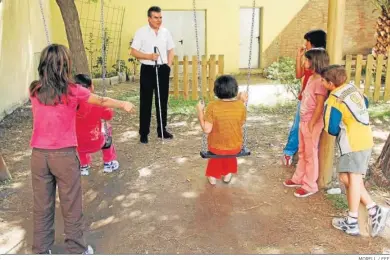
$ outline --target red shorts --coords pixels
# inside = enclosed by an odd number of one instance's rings
[[[208,176],[213,177],[217,179],[221,179],[221,177],[226,175],[229,173],[237,174],[237,158],[209,158],[208,163],[206,171],[206,176]],[[233,150],[220,150],[209,147],[209,151],[215,154],[220,155],[231,155],[238,154],[241,150],[241,148],[240,148]]]

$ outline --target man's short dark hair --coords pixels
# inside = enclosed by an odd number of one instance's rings
[[[152,12],[161,13],[161,8],[157,6],[153,6],[149,8],[147,13],[148,17],[151,17],[152,16]]]
[[[238,84],[235,78],[229,75],[223,75],[219,77],[215,80],[214,87],[214,92],[216,96],[220,99],[229,99],[234,98],[237,96],[238,92]]]
[[[322,30],[318,29],[320,30],[313,30],[308,32],[304,35],[304,39],[308,41],[312,44],[313,47],[318,48],[325,48],[326,50],[326,32]]]
[[[91,79],[88,75],[84,74],[79,74],[77,75],[76,75],[74,79],[75,79],[75,83],[81,85],[86,88],[91,88],[92,84],[92,80]]]

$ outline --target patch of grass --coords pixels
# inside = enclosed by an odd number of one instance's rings
[[[178,115],[176,114],[189,115],[195,115],[196,111],[195,107],[198,102],[197,100],[185,100],[183,97],[177,98],[170,96],[169,99],[168,109],[168,113],[171,114]]]
[[[296,102],[287,102],[289,103],[275,105],[275,106],[255,105],[253,105],[249,106],[249,112],[252,112],[256,114],[260,114],[279,115],[285,115],[289,116],[295,114],[296,110],[297,104]]]
[[[370,118],[373,119],[378,119],[388,121],[390,121],[390,103],[378,103],[370,106],[368,110],[369,110]]]
[[[138,92],[129,92],[125,93],[117,97],[116,99],[126,101],[133,103],[138,104],[139,102],[140,97]]]
[[[345,195],[341,194],[328,194],[327,193],[326,198],[331,201],[333,206],[337,209],[342,210],[347,210],[348,208],[348,203]]]

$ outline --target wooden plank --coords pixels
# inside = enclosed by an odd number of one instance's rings
[[[178,56],[175,55],[174,58],[174,96],[175,98],[179,98],[179,67]]]
[[[220,55],[219,54],[217,63],[218,67],[218,76],[220,76],[224,74],[224,55]]]
[[[193,56],[192,59],[192,95],[192,100],[197,100],[198,98],[198,61],[197,56]]]
[[[183,58],[184,65],[183,66],[183,73],[184,93],[184,99],[187,100],[188,100],[189,96],[188,97],[189,87],[189,77],[188,72],[189,74],[188,67],[188,56],[185,55]]]
[[[352,55],[347,55],[346,58],[346,65],[345,65],[347,76],[347,81],[349,84],[351,77],[352,61]]]
[[[202,81],[202,94],[203,98],[207,98],[207,62],[207,57],[203,55],[202,58],[202,63],[201,61],[202,67],[202,77],[201,75]]]
[[[367,97],[370,97],[370,88],[372,76],[372,71],[374,59],[372,55],[369,55],[367,59],[366,71],[365,86],[364,92]]]
[[[384,56],[385,55],[381,54],[377,57],[376,76],[375,83],[374,96],[374,100],[375,102],[379,100],[380,99],[381,87],[382,84],[381,83],[383,67],[384,60]]]
[[[209,96],[210,100],[214,99],[215,94],[214,93],[214,82],[216,78],[216,66],[215,62],[216,60],[216,56],[214,55],[210,55],[209,75]]]
[[[385,86],[384,95],[384,99],[385,101],[389,101],[390,99],[390,58],[387,59],[386,77]],[[390,56],[390,53],[389,54]]]
[[[184,62],[182,61],[177,62],[179,63],[179,67],[181,65],[184,65]],[[192,61],[188,61],[188,65],[192,65]],[[219,61],[217,59],[216,64],[217,65],[219,65]],[[208,60],[207,65],[209,65],[209,61]]]
[[[360,88],[361,75],[362,67],[362,63],[363,55],[357,55],[356,61],[355,78],[355,86],[359,88]]]

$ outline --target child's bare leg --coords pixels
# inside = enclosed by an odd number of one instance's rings
[[[349,206],[349,216],[344,220],[337,218],[333,219],[333,224],[336,228],[341,229],[347,233],[351,234],[354,229],[352,225],[349,226],[353,228],[348,229],[344,228],[349,224],[354,224],[353,219],[358,216],[356,212],[356,216],[353,210],[356,210],[356,204],[358,210],[359,205],[356,201],[356,197],[352,199],[352,203],[356,203],[354,204],[352,206],[350,199],[353,197],[351,193],[351,186],[356,185],[354,184],[355,178],[360,180],[360,197],[360,202],[365,205],[368,211],[369,217],[369,223],[371,236],[375,237],[383,230],[386,223],[387,219],[390,215],[389,210],[385,208],[377,206],[369,194],[364,185],[363,179],[361,174],[347,173],[340,173],[340,181],[345,185]],[[360,176],[360,178],[354,177],[347,177],[350,176]]]
[[[349,173],[349,183],[348,196],[347,196],[350,213],[351,217],[357,217],[358,215],[358,211],[361,197],[361,193],[362,175],[360,174],[355,174],[351,173],[350,175]]]
[[[375,204],[368,193],[364,185],[363,179],[361,178],[360,198],[360,202],[365,206],[369,206],[367,207],[369,208],[376,205]],[[348,175],[358,175],[360,174],[355,174],[341,173],[340,176],[340,180],[344,185],[346,189],[347,198],[348,198],[349,184],[349,179]]]

